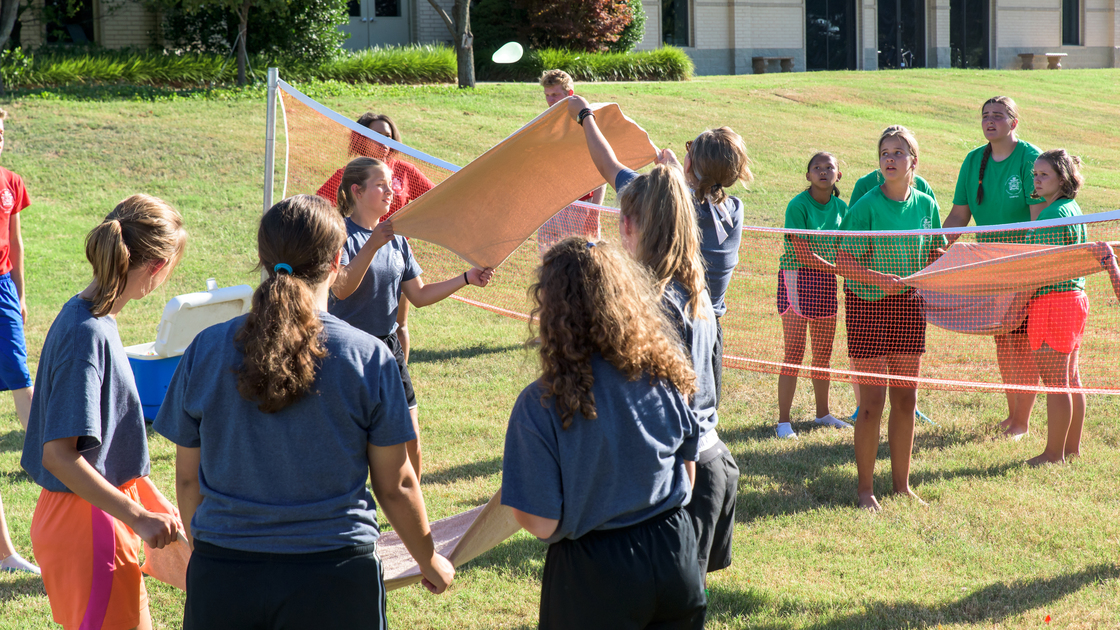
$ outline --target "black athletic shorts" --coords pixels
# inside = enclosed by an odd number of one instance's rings
[[[386,344],[396,360],[404,388],[407,403],[409,410],[418,406],[413,386],[407,365],[403,349],[399,341],[396,331],[385,337],[377,337]]]
[[[679,507],[627,528],[593,531],[575,540],[565,539],[549,546],[543,574],[539,624],[540,630],[574,630],[703,629],[707,604],[701,576],[696,567],[696,539],[687,515]]]
[[[701,453],[697,465],[696,480],[691,499],[686,508],[696,532],[699,568],[702,573],[718,571],[731,565],[731,548],[739,471],[736,463],[723,441],[719,442]]]
[[[381,563],[375,551],[375,544],[357,545],[327,552],[306,554],[278,554],[235,551],[196,540],[187,571],[187,593],[183,625],[184,630],[238,630],[248,628],[304,628],[318,630],[350,630],[362,628],[380,629],[385,627],[385,595]]]
[[[845,322],[847,330],[848,357],[858,359],[876,358],[893,354],[908,355],[920,355],[925,353],[926,324],[921,297],[912,289],[896,295],[888,295],[876,301],[867,301],[845,288]]]

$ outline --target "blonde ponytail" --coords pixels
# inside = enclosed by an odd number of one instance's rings
[[[180,215],[172,206],[159,198],[138,193],[124,200],[96,227],[87,234],[85,244],[86,256],[92,267],[95,283],[92,313],[96,318],[107,315],[126,288],[129,271],[139,267],[165,261],[169,264],[175,264],[182,253],[187,237]]]

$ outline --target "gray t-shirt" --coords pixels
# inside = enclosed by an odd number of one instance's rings
[[[718,424],[716,405],[717,396],[714,373],[715,348],[717,337],[716,321],[706,290],[702,296],[701,318],[692,318],[688,294],[676,280],[671,280],[662,297],[662,305],[670,321],[676,328],[692,360],[695,373],[697,390],[692,398],[691,407],[697,415],[701,439]]]
[[[701,252],[706,264],[706,280],[715,315],[721,317],[727,312],[724,298],[731,281],[734,270],[739,261],[739,250],[743,228],[743,204],[738,198],[728,197],[722,205],[728,216],[725,220],[719,208],[708,202],[694,202],[699,227],[701,234]],[[624,168],[616,177],[615,186],[617,192],[639,175],[636,171]],[[715,217],[719,217],[722,228],[727,236],[721,244]]]
[[[592,388],[598,418],[590,421],[577,411],[568,429],[564,431],[553,397],[541,402],[543,389],[538,380],[524,389],[513,407],[507,429],[503,462],[502,503],[527,513],[560,521],[555,533],[545,541],[551,543],[567,538],[575,540],[593,530],[607,530],[631,526],[689,502],[692,488],[684,466],[685,460],[694,461],[698,458],[698,428],[695,417],[683,396],[671,385],[643,374],[632,381],[596,353],[591,360],[594,381]]]
[[[77,437],[77,448],[84,459],[113,486],[120,486],[132,480],[149,474],[150,466],[146,433],[142,409],[133,374],[118,333],[116,321],[108,316],[97,318],[91,314],[92,303],[75,295],[64,305],[48,331],[36,373],[35,388],[21,464],[35,482],[47,490],[59,492],[71,492],[66,486],[42,466],[43,444],[54,440]]]
[[[393,240],[378,249],[360,284],[354,292],[344,300],[332,299],[329,308],[330,313],[359,329],[378,337],[386,337],[397,329],[396,322],[402,283],[421,276],[422,270],[412,255],[408,242],[404,237],[396,236]],[[346,218],[348,236],[343,249],[341,262],[345,267],[357,254],[373,233]]]
[[[378,533],[375,499],[365,485],[370,473],[366,445],[391,446],[415,439],[397,364],[384,343],[328,314],[321,314],[326,352],[311,392],[278,412],[266,414],[239,394],[234,369],[242,364],[242,355],[234,338],[247,315],[209,328],[200,333],[187,349],[172,380],[153,428],[179,446],[201,449],[199,479],[202,501],[191,522],[192,533],[199,540],[229,549],[266,553],[314,553],[377,541]]]

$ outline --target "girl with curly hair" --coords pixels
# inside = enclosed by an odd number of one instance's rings
[[[542,375],[521,393],[510,415],[504,451],[502,497],[524,529],[550,544],[544,570],[540,609],[540,628],[703,628],[706,607],[694,529],[682,505],[690,500],[701,430],[686,398],[696,392],[695,374],[659,304],[659,290],[647,271],[615,246],[570,236],[546,252],[530,294],[536,304],[532,314],[538,320]]]

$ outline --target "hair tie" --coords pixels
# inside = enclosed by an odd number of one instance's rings
[[[596,243],[591,241],[587,241],[587,247],[589,250],[594,247],[595,247]]]
[[[282,271],[288,273],[290,276],[293,272],[292,268],[287,264],[283,263],[279,263],[274,266],[274,272],[278,273]]]

